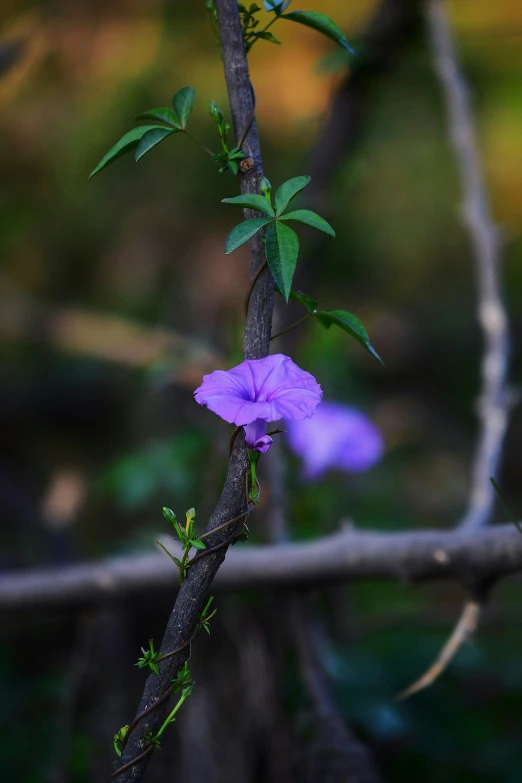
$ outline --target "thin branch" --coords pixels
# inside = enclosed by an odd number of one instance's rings
[[[292,330],[298,326],[306,320],[307,320],[311,313],[306,313],[305,315],[287,327],[277,333],[270,338],[273,340],[287,333]]]
[[[472,248],[477,282],[477,303],[478,319],[483,333],[484,349],[481,365],[481,389],[478,402],[479,431],[472,466],[472,475],[467,509],[458,527],[464,531],[475,531],[488,524],[492,513],[495,495],[489,479],[496,474],[501,457],[511,402],[507,384],[509,352],[508,317],[501,293],[499,239],[498,232],[492,218],[479,158],[472,110],[469,103],[468,89],[460,69],[455,45],[443,0],[427,0],[427,19],[435,67],[446,104],[448,130],[460,175],[463,198],[463,216]],[[436,660],[426,673],[399,695],[404,698],[432,684],[444,671],[479,622],[480,605],[471,599],[464,606],[457,624]]]
[[[384,579],[397,581],[409,585],[431,580],[452,580],[468,586],[496,580],[522,570],[522,536],[511,523],[466,534],[449,530],[423,530],[388,532],[372,532],[345,530],[315,541],[274,545],[250,545],[246,548],[232,548],[215,580],[213,589],[225,591],[253,588],[314,586],[331,583]],[[71,605],[86,605],[111,597],[129,597],[150,592],[177,590],[177,573],[168,559],[159,554],[128,556],[56,569],[35,570],[0,574],[0,611],[56,609]],[[163,539],[177,557],[182,550],[177,541]],[[182,645],[184,637],[162,649],[163,653]]]
[[[427,18],[435,66],[446,104],[448,130],[460,175],[463,198],[463,218],[467,227],[474,258],[477,283],[477,309],[484,342],[484,352],[481,365],[481,389],[478,408],[479,422],[479,435],[473,462],[469,506],[460,524],[463,530],[475,530],[488,523],[494,502],[494,493],[489,481],[490,477],[496,475],[507,427],[510,397],[506,383],[508,368],[509,344],[507,311],[501,295],[499,234],[492,218],[478,152],[472,109],[469,100],[469,92],[460,68],[454,40],[442,0],[428,0]]]
[[[260,182],[263,176],[263,169],[255,119],[252,119],[254,104],[238,8],[236,0],[215,0],[224,68],[236,141],[242,129],[248,127],[242,147],[250,163],[246,171],[241,170],[239,181],[241,193],[260,193]],[[193,634],[213,580],[226,555],[229,541],[229,530],[223,527],[213,535],[213,550],[200,559],[195,558],[180,589],[166,629],[160,651],[162,655],[181,646],[183,641]],[[243,344],[244,358],[253,359],[265,357],[269,352],[273,305],[273,278],[267,267],[258,276],[250,297]],[[249,465],[243,432],[235,440],[230,459],[227,477],[222,494],[207,526],[207,532],[214,531],[226,521],[243,513],[245,509],[245,478]],[[172,679],[188,658],[190,652],[186,647],[176,655],[163,659],[159,665],[160,675],[152,674],[148,676],[137,713],[142,713],[155,703],[160,706],[148,713],[148,729],[155,735],[163,724],[168,706],[167,699],[160,703],[159,698],[169,689]],[[122,752],[117,783],[139,783],[143,778],[151,753],[146,754],[147,738],[135,729]],[[250,277],[254,277],[265,260],[261,236],[256,236],[249,242],[250,260]],[[246,217],[250,216],[250,210],[245,210]]]
[[[477,601],[471,601],[466,602],[459,620],[436,660],[423,675],[412,684],[397,695],[396,700],[405,699],[422,690],[432,685],[439,676],[445,671],[460,649],[472,636],[477,629],[483,605]]]

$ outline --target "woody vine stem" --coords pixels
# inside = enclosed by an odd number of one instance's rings
[[[135,719],[115,733],[114,744],[119,761],[108,779],[126,783],[141,781],[153,751],[159,747],[162,736],[192,692],[193,684],[189,663],[192,643],[201,629],[210,632],[211,606],[210,587],[230,545],[246,537],[245,523],[261,497],[256,471],[260,454],[267,452],[278,429],[266,434],[266,422],[282,418],[298,420],[312,415],[323,394],[314,377],[297,367],[288,356],[269,356],[275,290],[286,300],[295,299],[323,327],[337,326],[357,340],[370,354],[377,355],[360,320],[344,310],[322,310],[314,299],[291,288],[299,250],[299,238],[288,222],[308,225],[333,237],[335,232],[323,218],[307,209],[287,210],[290,203],[309,183],[310,176],[295,177],[279,186],[272,200],[270,183],[264,175],[255,117],[255,97],[249,76],[247,53],[257,41],[280,43],[268,29],[283,19],[310,27],[349,50],[345,35],[329,17],[317,12],[287,11],[291,0],[263,0],[269,21],[260,27],[262,8],[253,2],[248,8],[234,0],[207,0],[206,5],[220,46],[232,118],[232,127],[215,101],[210,103],[210,114],[218,129],[220,152],[214,153],[185,128],[194,105],[195,89],[185,86],[173,96],[173,109],[163,107],[147,111],[136,118],[154,122],[132,129],[106,154],[90,176],[94,176],[122,154],[134,149],[137,161],[165,139],[176,134],[187,135],[203,147],[222,172],[237,177],[241,195],[222,200],[244,209],[245,220],[230,231],[225,250],[227,254],[248,242],[251,285],[248,291],[243,345],[244,363],[227,372],[217,371],[205,377],[194,399],[236,426],[233,437],[226,481],[220,498],[202,535],[195,532],[195,509],[187,511],[185,525],[179,524],[173,511],[165,507],[164,516],[173,527],[182,545],[181,558],[174,557],[161,545],[179,571],[180,588],[159,651],[151,640],[136,665],[149,671]],[[231,146],[227,138],[232,130],[237,146]],[[177,694],[177,700],[169,712],[169,697]]]

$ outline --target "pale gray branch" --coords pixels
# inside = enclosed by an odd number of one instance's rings
[[[502,296],[499,270],[500,264],[499,235],[492,218],[480,162],[468,89],[459,66],[458,58],[449,22],[445,12],[443,0],[428,0],[428,26],[436,69],[446,104],[448,128],[460,176],[463,196],[463,216],[472,247],[477,283],[477,309],[484,342],[484,351],[481,364],[481,389],[478,402],[479,432],[472,468],[472,475],[468,508],[460,524],[462,529],[475,530],[489,523],[495,496],[488,479],[496,474],[502,451],[508,420],[510,397],[506,384],[509,353],[508,319]]]
[[[234,546],[229,553],[215,580],[213,589],[229,591],[255,587],[259,588],[276,586],[287,587],[369,579],[393,579],[408,584],[429,580],[453,579],[467,586],[495,580],[522,569],[522,536],[510,523],[468,534],[457,531],[367,532],[346,530],[316,541],[275,545]],[[128,597],[149,591],[168,590],[177,591],[178,572],[165,554],[128,556],[56,569],[39,570],[0,574],[0,610],[31,609],[93,603],[111,597]],[[169,541],[168,548],[178,555],[176,546]]]

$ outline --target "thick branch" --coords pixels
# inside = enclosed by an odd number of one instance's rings
[[[494,494],[488,479],[496,474],[508,421],[509,397],[506,382],[508,367],[509,341],[506,309],[502,298],[499,271],[500,261],[498,232],[492,218],[481,168],[467,86],[459,68],[458,59],[449,23],[445,13],[442,0],[431,0],[428,4],[428,23],[436,69],[443,90],[448,118],[448,129],[460,175],[463,197],[463,215],[472,247],[478,287],[478,316],[484,338],[484,351],[481,368],[481,390],[478,404],[479,434],[473,464],[469,506],[460,526],[466,530],[475,530],[488,523],[494,502]]]
[[[466,585],[496,580],[522,570],[522,537],[513,525],[507,524],[469,534],[453,531],[371,532],[344,531],[320,540],[303,543],[285,543],[275,546],[251,545],[247,548],[233,548],[215,580],[213,589],[230,591],[249,588],[311,586],[328,583],[376,579],[397,580],[409,584],[431,580],[454,580]],[[177,573],[170,560],[163,554],[124,557],[63,568],[0,575],[0,610],[40,609],[89,604],[110,597],[130,597],[150,591],[177,590]],[[178,550],[168,541],[168,549],[178,555]],[[177,648],[174,641],[170,649]]]
[[[323,655],[320,646],[320,632],[316,622],[311,619],[305,599],[301,596],[296,598],[290,603],[291,611],[291,619],[297,644],[297,654],[301,675],[306,685],[315,709],[316,737],[315,741],[316,753],[319,757],[316,763],[321,780],[325,783],[383,783],[368,750],[351,731],[337,705],[333,690],[324,666]]]
[[[83,309],[46,306],[22,296],[7,286],[7,292],[0,291],[0,334],[3,340],[45,343],[57,350],[69,354],[86,356],[132,368],[146,367],[161,359],[169,356],[175,368],[176,381],[193,389],[195,379],[214,368],[219,358],[216,353],[199,341],[165,327],[149,327],[118,316],[97,313]]]
[[[249,76],[237,4],[236,0],[216,0],[224,66],[236,137],[245,132],[244,150],[248,157],[243,163],[240,185],[242,193],[259,192],[259,181],[263,175],[260,151],[254,117],[254,98]],[[192,637],[200,614],[205,604],[210,586],[226,554],[227,546],[200,559],[191,567],[179,593],[167,626],[161,648],[163,654],[181,647]],[[270,338],[273,303],[273,281],[267,269],[258,278],[250,299],[244,341],[244,358],[261,358],[268,354]],[[207,531],[211,531],[245,511],[245,478],[249,464],[242,432],[236,439],[223,492],[207,526]],[[160,676],[152,674],[148,677],[138,711],[138,715],[155,703],[168,689],[171,681],[190,654],[190,646],[160,662]],[[121,757],[120,766],[131,765],[115,778],[120,783],[136,783],[142,779],[151,754],[147,754],[136,763],[131,763],[144,753],[148,743],[141,721],[130,735]],[[147,731],[156,734],[166,715],[168,700],[164,699],[158,707],[146,715]],[[263,248],[260,237],[250,242],[250,271],[252,276],[264,260]],[[231,531],[225,528],[207,540],[210,547],[225,542]]]
[[[382,78],[389,78],[397,61],[420,28],[422,0],[382,0],[361,39],[357,56],[353,60],[348,74],[335,96],[329,119],[312,151],[309,168],[313,180],[305,197],[316,203],[339,166],[339,162],[355,144],[359,138],[364,115],[368,108],[368,96]]]

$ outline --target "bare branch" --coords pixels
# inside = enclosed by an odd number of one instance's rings
[[[55,307],[44,305],[22,296],[0,281],[5,289],[0,292],[0,333],[3,339],[34,342],[44,341],[56,350],[69,354],[87,356],[106,362],[118,364],[132,369],[146,367],[161,359],[170,358],[177,383],[194,388],[195,380],[199,380],[201,374],[215,367],[218,356],[203,343],[165,327],[151,327],[114,315],[95,313],[86,309]]]
[[[497,580],[522,569],[522,537],[513,525],[507,524],[465,535],[458,531],[420,530],[408,532],[364,532],[347,530],[313,542],[289,543],[278,545],[252,545],[247,548],[232,548],[216,578],[213,589],[230,591],[249,588],[312,586],[330,583],[376,579],[396,580],[408,584],[432,580],[455,580],[465,586]],[[163,553],[137,556],[127,556],[55,569],[0,574],[0,610],[40,609],[89,604],[110,597],[129,597],[149,591],[177,590],[177,573],[169,559]],[[179,548],[169,540],[166,546],[178,556]]]
[[[506,384],[508,366],[509,344],[507,312],[501,295],[499,236],[491,215],[481,168],[467,86],[459,66],[455,45],[442,0],[429,0],[427,18],[435,66],[446,103],[449,135],[451,139],[460,176],[463,195],[463,215],[472,247],[477,281],[478,316],[484,338],[484,352],[481,365],[482,385],[478,406],[479,424],[479,436],[473,462],[469,506],[460,524],[463,530],[475,530],[488,523],[495,497],[488,479],[496,474],[508,421],[510,398]]]
[[[326,783],[339,783],[346,780],[352,783],[380,783],[381,779],[370,754],[365,746],[358,740],[344,720],[333,695],[331,686],[324,668],[319,642],[319,630],[307,611],[307,601],[301,596],[297,596],[290,603],[292,623],[296,640],[299,665],[302,677],[306,684],[315,708],[318,733],[319,774],[309,778]]]
[[[446,104],[448,129],[460,175],[463,198],[463,215],[472,247],[477,281],[477,309],[484,340],[484,350],[481,365],[481,390],[478,402],[479,431],[472,466],[472,474],[467,510],[458,526],[464,531],[474,531],[488,524],[492,512],[495,495],[489,479],[496,474],[501,457],[511,401],[506,383],[508,370],[509,342],[507,312],[501,295],[499,237],[491,215],[478,152],[472,112],[469,102],[468,89],[460,69],[455,45],[442,0],[427,0],[427,20],[435,66]],[[456,626],[435,662],[424,675],[398,696],[404,698],[432,684],[444,671],[471,633],[476,630],[480,614],[480,605],[473,600],[466,602]]]
[[[311,154],[309,168],[312,180],[306,194],[308,201],[318,208],[326,186],[337,171],[341,160],[359,139],[371,92],[382,78],[389,78],[398,60],[420,29],[422,0],[381,0],[361,38],[358,55],[335,95],[330,115]]]

